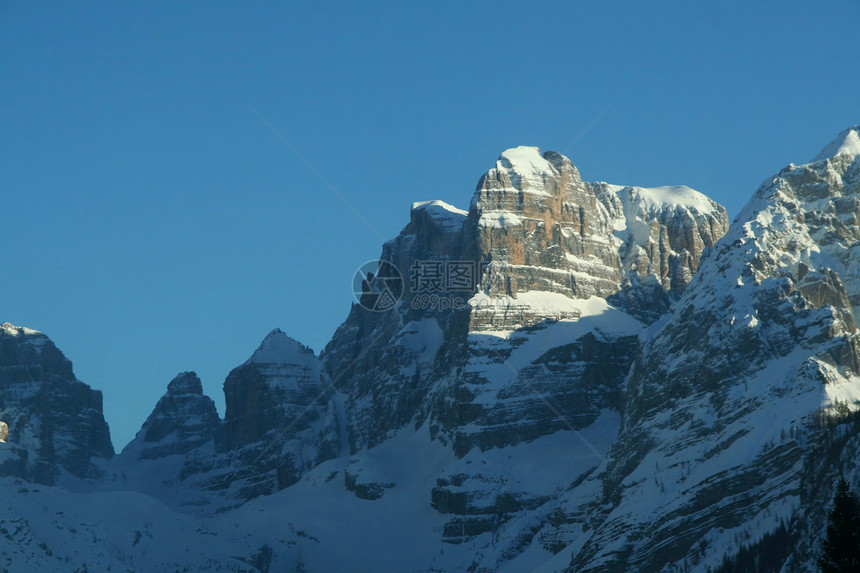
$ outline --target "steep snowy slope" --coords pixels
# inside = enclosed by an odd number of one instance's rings
[[[154,497],[134,491],[94,491],[73,493],[57,486],[37,486],[7,477],[0,479],[3,494],[0,498],[0,570],[9,572],[82,573],[88,571],[178,571],[197,572],[224,571],[254,573],[268,570],[260,565],[272,563],[272,571],[295,571],[296,558],[284,550],[276,560],[257,540],[266,538],[263,531],[252,537],[241,539],[220,522],[221,532],[216,532],[206,519],[177,512]],[[285,528],[281,536],[284,540],[297,537]]]
[[[860,298],[858,255],[860,251],[860,159],[852,146],[858,134],[855,127],[835,142],[812,164],[787,167],[765,182],[700,268],[688,289],[667,315],[648,328],[629,377],[622,430],[601,476],[602,496],[586,510],[572,502],[567,508],[572,522],[585,511],[594,527],[567,549],[574,557],[570,571],[685,571],[716,567],[724,555],[736,552],[741,542],[751,546],[786,523],[791,537],[781,544],[786,571],[812,571],[832,479],[840,469],[855,475],[859,428],[849,424],[831,428],[860,404],[860,350],[854,312]]]

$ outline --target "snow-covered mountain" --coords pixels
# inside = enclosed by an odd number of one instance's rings
[[[467,211],[438,201],[415,203],[404,231],[383,246],[379,273],[367,279],[363,299],[388,291],[398,270],[404,281],[386,311],[356,303],[320,356],[276,329],[251,357],[232,371],[223,385],[228,409],[221,420],[193,372],[177,375],[133,441],[118,455],[99,447],[107,435],[97,394],[73,378],[70,365],[43,334],[5,324],[0,331],[0,418],[11,422],[10,442],[1,445],[5,514],[0,519],[0,549],[6,570],[125,569],[215,571],[714,571],[742,550],[765,553],[784,571],[808,571],[814,559],[834,478],[841,472],[857,481],[860,446],[860,351],[854,311],[860,304],[860,148],[857,127],[845,131],[808,165],[789,166],[764,183],[729,229],[725,208],[684,186],[649,188],[584,182],[568,157],[526,146],[507,150],[480,180]],[[74,425],[55,394],[83,396]],[[32,460],[39,460],[55,479],[43,479]],[[93,452],[80,453],[82,435]]]
[[[623,426],[601,478],[603,506],[590,512],[593,529],[576,549],[573,570],[669,570],[717,565],[724,555],[737,550],[737,539],[753,545],[785,523],[795,544],[784,543],[785,571],[813,571],[833,477],[841,470],[857,477],[858,425],[821,430],[828,415],[848,417],[860,402],[860,340],[854,312],[860,302],[860,148],[855,147],[858,128],[845,131],[809,164],[787,167],[763,184],[701,266],[682,298],[640,338],[640,350],[628,377]]]

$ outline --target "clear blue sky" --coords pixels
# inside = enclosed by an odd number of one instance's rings
[[[245,360],[270,330],[277,327],[319,351],[350,310],[352,271],[381,252],[378,237],[263,123],[255,109],[386,238],[394,237],[408,221],[411,202],[438,198],[467,209],[476,181],[504,149],[521,144],[566,152],[587,179],[641,185],[688,184],[724,204],[734,216],[763,179],[790,162],[804,163],[846,126],[860,123],[857,26],[859,2],[404,2],[398,3],[174,2],[0,2],[0,230],[0,320],[46,331],[73,362],[78,378],[105,392],[105,411],[118,450],[132,437],[176,373],[195,369],[223,414],[222,383],[229,370]]]

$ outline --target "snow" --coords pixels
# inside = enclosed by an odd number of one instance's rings
[[[444,341],[444,333],[435,318],[430,317],[407,323],[395,337],[399,344],[405,347],[414,353],[419,364],[431,364],[435,358]]]
[[[844,155],[855,156],[860,155],[860,126],[854,126],[843,131],[817,155],[809,162],[811,163],[833,158],[840,155]]]
[[[550,174],[555,172],[554,167],[545,159],[541,155],[540,148],[531,146],[520,146],[505,150],[500,156],[499,161],[504,169],[510,169],[525,177],[532,176],[539,176],[545,174]]]
[[[40,331],[35,330],[25,327],[19,327],[7,322],[0,324],[0,335],[13,336],[30,336],[43,335]]]
[[[591,451],[592,447],[605,454],[618,432],[621,417],[615,412],[605,409],[592,425],[578,432],[562,431],[514,446],[471,451],[458,460],[447,446],[430,438],[428,424],[416,430],[405,428],[379,446],[362,452],[348,460],[341,459],[325,462],[310,472],[297,484],[274,495],[253,500],[236,510],[213,518],[205,527],[223,539],[254,539],[255,546],[265,542],[283,552],[299,554],[307,571],[466,571],[475,558],[476,549],[491,541],[488,533],[460,545],[439,543],[444,524],[456,516],[441,514],[430,506],[430,492],[437,484],[437,477],[454,473],[469,473],[463,490],[479,496],[487,490],[489,504],[501,492],[523,492],[535,495],[558,495],[567,490],[577,477],[597,466],[601,460]],[[360,499],[344,488],[343,475],[346,470],[363,476],[372,476],[396,485],[385,490],[382,498],[372,501]],[[530,570],[553,555],[541,548],[530,553],[521,570]],[[491,476],[499,481],[488,484],[481,476]],[[286,541],[296,543],[290,550],[284,547]]]
[[[559,293],[540,291],[526,291],[518,294],[516,298],[504,296],[490,296],[484,293],[477,293],[468,302],[473,309],[527,309],[543,315],[565,316],[574,315],[590,320],[579,325],[584,328],[596,328],[608,334],[620,335],[637,334],[641,331],[642,325],[639,321],[608,303],[605,299],[595,296],[585,299],[575,299]]]
[[[431,200],[413,203],[411,207],[411,211],[422,211],[427,213],[431,216],[433,220],[439,223],[445,228],[449,230],[457,230],[461,228],[469,212],[457,208],[443,201],[437,200]]]
[[[556,174],[557,172],[550,162],[543,158],[538,147],[520,146],[505,151],[501,154],[495,167],[500,171],[507,172],[512,182],[517,189],[526,192],[545,194],[542,189],[544,182],[544,177]]]
[[[424,210],[436,213],[444,212],[457,216],[467,216],[469,212],[455,207],[441,200],[430,200],[428,201],[416,202],[411,205],[411,210]]]
[[[847,378],[839,373],[838,370],[831,365],[825,364],[821,364],[821,368],[828,382],[825,388],[826,392],[826,399],[821,405],[826,407],[833,406],[838,402],[846,404],[850,406],[852,410],[860,409],[860,377],[852,376]]]
[[[3,557],[3,569],[15,571],[177,571],[215,571],[220,570],[255,571],[237,556],[249,554],[242,542],[230,542],[227,535],[211,535],[197,518],[174,511],[153,497],[141,493],[129,491],[82,493],[71,494],[62,488],[35,486],[5,477],[1,484],[6,493],[0,500],[1,523],[0,552]]]
[[[294,549],[280,549],[301,556],[306,571],[414,571],[416,562],[444,570],[465,569],[472,558],[469,547],[446,546],[440,553],[439,538],[442,528],[449,517],[434,511],[429,502],[429,493],[436,484],[436,477],[455,460],[451,451],[441,443],[430,439],[427,425],[417,430],[405,429],[378,447],[365,451],[352,462],[342,459],[325,462],[310,472],[297,484],[272,496],[255,499],[233,512],[217,519],[212,529],[228,532],[234,529],[236,538],[253,537],[260,542],[268,537],[274,544],[287,527],[303,533]],[[377,475],[397,485],[384,491],[382,498],[371,501],[358,498],[344,487],[344,472],[348,466],[363,475]]]
[[[674,186],[644,187],[615,185],[597,181],[594,185],[599,185],[615,194],[621,206],[621,217],[615,216],[612,222],[615,237],[622,242],[630,241],[634,246],[645,245],[658,239],[651,237],[653,223],[656,215],[667,210],[686,211],[690,217],[697,218],[707,215],[719,218],[723,212],[722,207],[703,194],[687,186],[682,185]],[[635,258],[636,252],[635,248],[628,253],[627,259]]]
[[[487,211],[483,212],[478,222],[478,226],[499,229],[517,226],[521,226],[523,224],[521,219],[516,215],[508,211],[501,211]]]
[[[703,214],[715,214],[721,211],[719,205],[705,195],[685,185],[652,187],[624,186],[607,184],[607,187],[614,191],[625,206],[625,215],[628,220],[635,217],[640,213],[650,213],[661,210],[667,206],[693,209]]]
[[[585,299],[572,299],[559,293],[531,291],[519,294],[518,298],[504,297],[491,297],[481,292],[468,301],[473,308],[501,308],[507,310],[514,308],[526,308],[543,316],[579,316],[574,319],[561,319],[534,331],[490,331],[469,333],[469,342],[473,347],[499,351],[505,342],[516,338],[516,345],[504,362],[493,360],[483,362],[475,360],[467,367],[467,371],[480,373],[490,383],[482,387],[482,393],[475,399],[475,403],[490,403],[496,400],[497,392],[516,381],[521,370],[553,348],[572,343],[590,332],[604,339],[639,335],[644,327],[638,320],[596,296]],[[492,355],[499,356],[502,352],[491,352]]]
[[[275,329],[269,333],[255,352],[247,361],[262,364],[305,364],[316,359],[313,351],[285,334],[281,329]]]

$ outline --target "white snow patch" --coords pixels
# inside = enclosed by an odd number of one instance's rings
[[[0,334],[10,336],[27,336],[42,335],[40,331],[35,330],[25,327],[19,327],[7,322],[0,324]]]
[[[556,175],[557,171],[547,160],[543,158],[538,147],[521,146],[503,151],[496,163],[496,170],[507,172],[516,189],[525,192],[540,194],[547,194],[543,189],[544,177]]]
[[[608,303],[605,299],[595,296],[585,299],[573,299],[561,293],[538,291],[526,291],[518,294],[516,298],[504,296],[490,296],[484,293],[478,293],[469,300],[470,305],[474,310],[489,309],[527,309],[543,315],[569,316],[574,315],[579,316],[579,320],[590,318],[589,328],[598,323],[603,331],[620,335],[637,334],[641,331],[642,325],[639,321]]]
[[[465,216],[469,215],[467,211],[457,208],[441,200],[430,200],[428,201],[416,202],[412,204],[411,209],[416,210],[421,209],[436,212],[444,211],[453,215]]]
[[[435,318],[430,317],[407,323],[398,334],[398,343],[407,348],[417,355],[417,361],[422,364],[429,364],[435,359],[436,355],[444,340],[444,333]]]
[[[719,206],[705,195],[687,186],[680,185],[678,186],[663,186],[648,188],[629,186],[621,188],[617,193],[625,206],[630,205],[643,208],[645,212],[652,212],[656,210],[661,210],[665,206],[693,208],[702,213],[715,213],[719,211]],[[609,187],[617,190],[618,186],[610,186]]]
[[[516,337],[526,339],[515,348],[504,362],[491,361],[482,363],[474,362],[468,367],[469,371],[478,372],[490,383],[482,388],[483,392],[475,399],[475,403],[490,403],[496,400],[497,391],[508,386],[518,378],[520,370],[553,348],[574,342],[588,333],[593,333],[602,338],[613,338],[639,335],[644,327],[639,321],[599,297],[592,297],[586,300],[569,298],[559,293],[537,292],[521,293],[518,298],[503,297],[493,298],[481,293],[469,300],[473,308],[499,304],[522,305],[543,315],[557,314],[561,316],[578,315],[578,318],[558,320],[535,331],[493,331],[469,333],[470,344],[476,347],[487,347],[491,349]]]
[[[855,126],[843,131],[817,155],[810,161],[810,163],[832,158],[841,155],[846,155],[855,156],[860,155],[860,126]]]
[[[529,146],[520,146],[506,150],[500,155],[499,162],[504,170],[511,169],[523,176],[537,176],[554,173],[555,169],[547,160],[542,157],[539,147]]]
[[[499,229],[509,227],[520,226],[522,225],[522,221],[519,217],[508,211],[487,211],[482,214],[478,222],[479,226]]]
[[[462,226],[469,212],[457,208],[449,204],[439,200],[432,200],[413,203],[411,207],[411,211],[421,211],[425,212],[435,221],[440,224],[447,230],[459,230]]]

